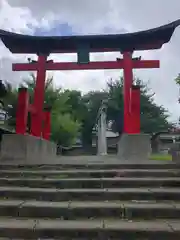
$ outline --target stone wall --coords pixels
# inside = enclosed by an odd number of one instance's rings
[[[21,162],[24,164],[41,164],[51,162],[55,159],[56,155],[56,144],[52,142],[39,138],[30,135],[10,134],[6,134],[2,136],[1,149],[1,162],[11,161],[12,163]]]

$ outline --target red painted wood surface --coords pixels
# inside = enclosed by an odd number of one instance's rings
[[[46,63],[45,65],[45,69],[48,70],[89,70],[108,69],[124,69],[125,65],[123,60],[119,60],[121,61],[113,61],[95,62],[91,62],[87,64],[79,64],[75,62],[54,62]],[[160,62],[157,60],[132,60],[132,67],[137,69],[146,68],[159,68],[160,66]],[[13,71],[37,71],[37,70],[39,67],[39,63],[16,63],[18,64],[13,64]]]
[[[140,132],[140,89],[138,88],[131,88],[131,105],[130,112],[131,118],[130,133],[133,134],[139,134]]]
[[[50,140],[51,132],[51,113],[49,111],[45,111],[44,114],[44,121],[43,128],[42,137],[47,140]]]
[[[16,114],[16,133],[24,135],[26,132],[27,123],[28,111],[29,97],[28,92],[26,88],[21,88],[19,89],[18,100]]]
[[[31,134],[34,136],[39,137],[41,136],[42,128],[43,113],[44,99],[45,86],[46,70],[46,65],[47,57],[45,56],[40,56],[38,57],[37,72],[37,76],[36,85],[34,90],[34,94],[33,105],[35,108],[38,114],[32,114],[31,123]]]

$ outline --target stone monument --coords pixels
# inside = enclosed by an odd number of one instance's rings
[[[97,154],[103,156],[103,155],[107,155],[107,147],[106,130],[107,126],[106,117],[107,105],[107,101],[104,100],[103,102],[102,100],[102,104],[99,110],[98,115],[98,139],[97,150],[98,148]]]

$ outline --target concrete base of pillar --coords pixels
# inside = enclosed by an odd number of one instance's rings
[[[123,134],[120,139],[118,145],[118,158],[123,160],[136,161],[142,161],[147,160],[151,152],[150,135],[146,134]]]
[[[0,162],[4,162],[3,163],[7,162],[11,162],[15,164],[19,163],[28,164],[38,164],[51,163],[51,161],[53,165],[53,161],[56,157],[56,144],[46,140],[29,135],[8,134],[4,134],[2,138],[1,147],[1,154]]]
[[[171,152],[172,160],[174,163],[178,163],[179,165],[180,161],[180,144],[178,143],[174,143],[171,148]]]

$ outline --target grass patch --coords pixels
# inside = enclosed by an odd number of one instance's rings
[[[148,158],[151,160],[159,160],[172,161],[172,156],[169,154],[153,154]]]

